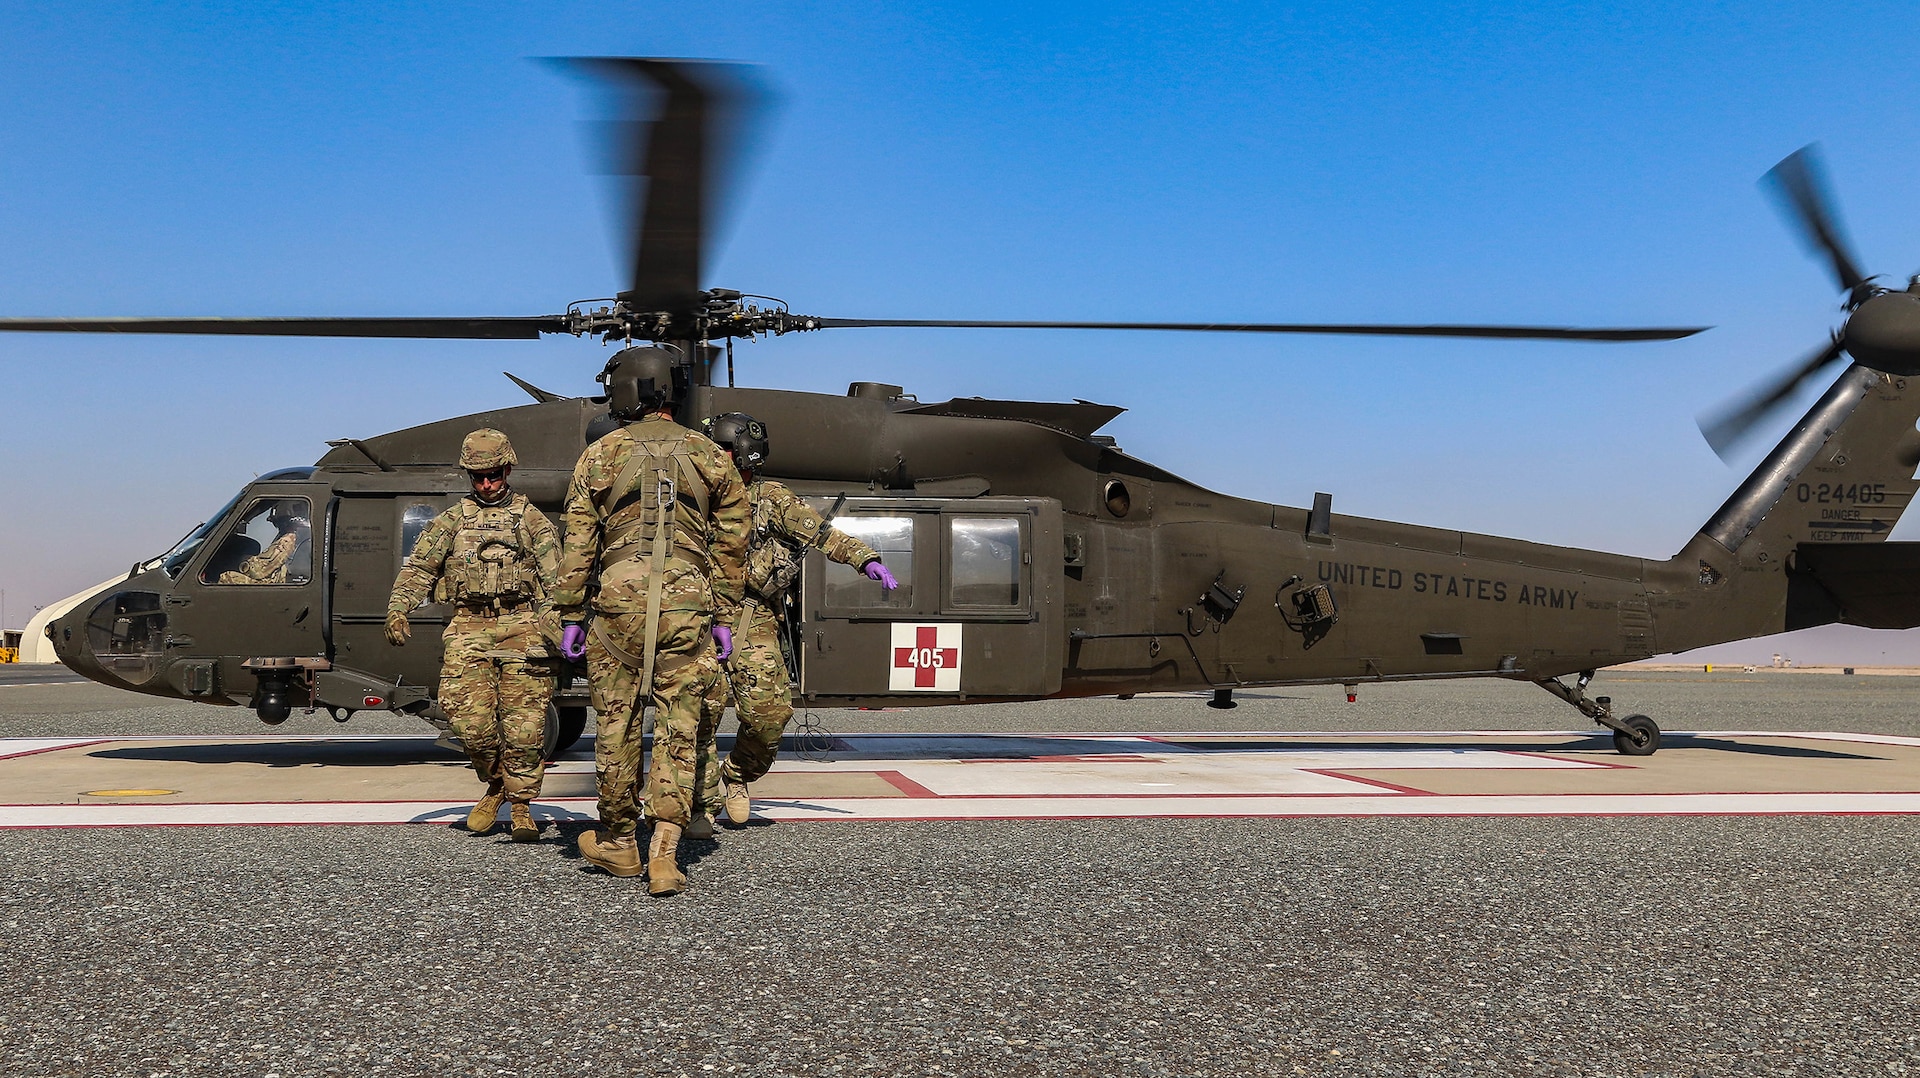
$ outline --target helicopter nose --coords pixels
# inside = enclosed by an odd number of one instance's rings
[[[118,679],[113,678],[99,665],[86,645],[85,625],[87,612],[94,604],[86,603],[80,607],[69,611],[48,623],[47,633],[57,659],[71,670],[93,680],[118,685]]]
[[[1844,332],[1845,349],[1854,359],[1866,366],[1892,374],[1908,376],[1920,374],[1920,295],[1907,292],[1887,292],[1870,297],[1851,314]]]
[[[158,593],[141,590],[115,590],[83,602],[50,623],[50,635],[57,657],[64,665],[89,679],[118,688],[140,687],[152,682],[162,663],[167,620]]]

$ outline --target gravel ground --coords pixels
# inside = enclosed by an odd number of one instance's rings
[[[9,870],[0,897],[0,1073],[30,1075],[750,1074],[755,1075],[1806,1075],[1919,1074],[1920,817],[1144,821],[765,825],[689,848],[691,892],[666,902],[580,865],[568,829],[530,847],[435,826],[24,831],[0,832]],[[1278,693],[1220,713],[1189,697],[826,715],[836,729],[1575,728],[1573,712],[1522,685],[1363,686],[1360,704],[1346,706],[1335,689]],[[1640,675],[1602,690],[1674,728],[1828,728],[1914,734],[1920,679]],[[0,734],[261,731],[244,712],[158,703],[84,686],[0,688]],[[335,730],[323,714],[280,729]]]

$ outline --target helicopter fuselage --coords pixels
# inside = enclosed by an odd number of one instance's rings
[[[769,472],[880,552],[903,586],[893,593],[810,550],[787,615],[796,694],[812,706],[895,706],[1206,690],[1224,705],[1235,688],[1475,677],[1536,681],[1611,726],[1610,717],[1552,679],[1670,651],[1846,618],[1832,579],[1793,573],[1805,541],[1849,547],[1865,520],[1896,520],[1916,487],[1905,459],[1916,409],[1902,380],[1856,366],[1814,410],[1829,426],[1803,425],[1677,557],[1661,561],[1334,514],[1324,494],[1308,510],[1219,495],[1129,455],[1095,432],[1120,411],[1112,406],[961,399],[924,405],[891,386],[857,382],[846,396],[697,385],[680,409],[683,422],[737,410],[759,417],[773,433]],[[505,430],[520,454],[512,485],[556,517],[580,449],[611,427],[602,398],[560,398],[337,443],[316,465],[259,478],[187,544],[77,607],[50,628],[61,661],[92,678],[141,692],[253,707],[269,719],[293,707],[403,710],[434,718],[444,606],[418,608],[413,643],[396,650],[381,631],[392,581],[420,528],[469,490],[455,462],[461,438],[481,425]],[[269,512],[310,520],[311,538],[281,580],[238,583],[230,566],[273,542]],[[1784,531],[1771,511],[1827,472],[1847,505]],[[557,707],[584,722],[584,677],[564,684]],[[1845,452],[1850,425],[1862,464]]]

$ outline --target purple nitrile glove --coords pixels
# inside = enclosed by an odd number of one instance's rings
[[[586,634],[583,626],[578,623],[569,623],[564,626],[560,649],[564,658],[576,662],[584,659],[586,651]]]
[[[880,582],[884,591],[891,591],[898,588],[898,582],[891,573],[877,558],[863,566],[862,571],[869,579]]]
[[[713,635],[718,647],[718,659],[724,661],[729,658],[733,650],[732,630],[725,626],[714,626]]]

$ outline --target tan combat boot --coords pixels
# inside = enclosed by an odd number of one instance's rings
[[[511,807],[511,832],[513,841],[527,843],[535,842],[539,836],[539,825],[533,818],[528,804],[514,803]]]
[[[714,817],[704,812],[698,812],[693,815],[683,833],[683,837],[690,840],[702,841],[713,840],[716,836],[716,830]]]
[[[724,791],[723,804],[729,822],[736,826],[744,825],[749,821],[751,810],[751,803],[747,784],[723,778]]]
[[[578,848],[583,858],[616,877],[633,877],[639,875],[642,869],[637,842],[632,834],[616,839],[600,831],[589,830],[579,835]]]
[[[657,898],[675,895],[686,889],[687,879],[678,867],[677,858],[682,829],[679,825],[656,820],[648,854],[649,893]]]
[[[505,798],[502,784],[497,781],[489,785],[487,792],[473,807],[466,820],[466,826],[469,831],[478,834],[490,833],[496,825],[498,811]]]

